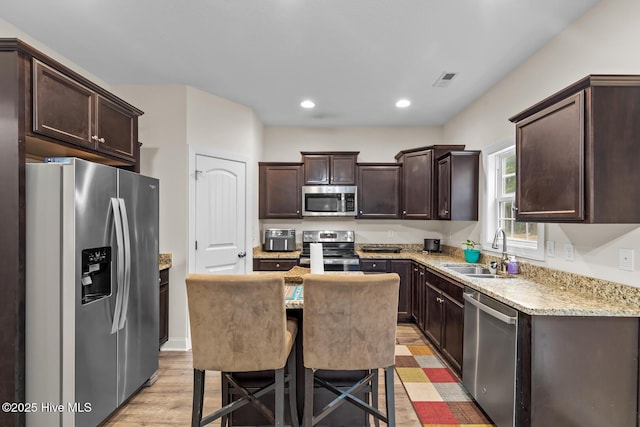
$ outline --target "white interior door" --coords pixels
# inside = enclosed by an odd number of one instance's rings
[[[246,163],[198,154],[196,158],[195,205],[195,268],[197,273],[222,273],[229,274],[245,272],[246,251],[245,247],[246,195]]]

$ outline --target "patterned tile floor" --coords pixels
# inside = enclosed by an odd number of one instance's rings
[[[491,421],[486,417],[461,384],[457,378],[440,359],[426,342],[421,343],[417,342],[403,343],[400,336],[396,348],[396,370],[419,418],[421,423],[425,427],[493,427]]]

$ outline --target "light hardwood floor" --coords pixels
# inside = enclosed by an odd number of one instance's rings
[[[143,388],[107,421],[103,426],[116,427],[169,426],[189,426],[191,418],[193,374],[191,352],[167,352],[160,352],[158,379],[152,386]],[[395,380],[396,418],[398,427],[420,427],[421,425],[401,382],[396,375]],[[212,412],[220,405],[220,376],[218,372],[208,371],[206,375],[206,384],[204,410],[205,414]],[[425,339],[415,326],[407,324],[398,326],[397,335],[398,341],[402,344],[423,344]],[[379,388],[381,392],[379,402],[384,403],[384,387],[382,383]],[[220,426],[219,421],[209,424],[213,426]]]

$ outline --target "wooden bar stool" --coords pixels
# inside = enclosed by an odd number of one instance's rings
[[[373,416],[376,424],[381,420],[389,426],[395,426],[394,387],[395,342],[396,338],[399,276],[395,273],[364,275],[311,274],[304,276],[303,352],[305,371],[304,427],[310,427],[319,423],[329,414],[346,402],[356,405]],[[351,387],[336,386],[316,376],[317,370],[366,371],[366,375]],[[327,389],[337,396],[317,414],[313,413],[314,384]],[[386,415],[378,410],[378,372],[380,368],[384,369],[386,404]],[[356,392],[370,390],[371,404],[355,396]]]
[[[274,426],[284,426],[284,396],[288,391],[292,426],[298,427],[295,369],[295,339],[297,332],[297,321],[286,317],[283,274],[278,273],[231,275],[195,274],[187,276],[186,281],[192,342],[194,377],[192,427],[204,425],[222,417],[222,426],[230,425],[230,413],[248,404],[254,405]],[[221,371],[223,385],[222,408],[202,419],[205,377],[205,370]],[[274,382],[252,392],[233,377],[232,373],[274,370]],[[275,389],[275,412],[271,411],[259,398]],[[229,388],[242,395],[240,399],[231,402]]]

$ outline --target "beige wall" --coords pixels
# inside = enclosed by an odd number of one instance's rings
[[[438,143],[451,144],[465,144],[467,148],[484,150],[514,136],[514,127],[508,118],[560,89],[590,74],[640,74],[640,55],[636,54],[640,31],[637,19],[640,14],[640,3],[636,0],[604,0],[478,99],[464,111],[440,128],[295,128],[269,127],[265,128],[263,161],[299,161],[299,151],[328,150],[361,151],[359,160],[363,162],[378,162],[393,161],[393,156],[401,149]],[[620,248],[631,248],[636,251],[635,264],[636,270],[640,270],[640,228],[636,225],[602,225],[548,224],[546,228],[546,240],[555,241],[556,255],[537,264],[636,286],[640,286],[640,271],[631,272],[618,269],[618,252]],[[400,221],[364,221],[352,220],[334,221],[308,220],[292,222],[262,221],[261,227],[293,226],[298,230],[322,227],[355,228],[360,242],[403,243],[419,243],[423,237],[442,237],[447,244],[456,245],[468,238],[479,240],[494,230],[483,230],[485,181],[482,177],[480,185],[480,222]],[[563,260],[564,243],[572,243],[575,247],[575,261]]]
[[[640,3],[636,0],[603,0],[600,4],[518,68],[442,128],[420,127],[313,128],[263,127],[251,109],[216,96],[183,86],[115,86],[110,89],[127,101],[146,112],[140,119],[140,139],[143,143],[141,168],[143,173],[161,178],[160,250],[173,253],[173,267],[170,274],[170,340],[164,349],[179,349],[188,346],[188,324],[184,278],[188,270],[188,145],[246,158],[250,166],[248,180],[248,246],[260,243],[260,227],[294,226],[297,230],[323,228],[354,228],[361,243],[419,243],[426,237],[440,237],[455,245],[469,237],[479,239],[482,234],[482,222],[399,221],[366,221],[349,219],[332,221],[310,220],[287,222],[257,220],[257,161],[300,161],[300,151],[333,150],[360,151],[360,162],[393,162],[395,153],[403,149],[442,143],[466,144],[468,149],[484,149],[513,135],[513,125],[506,120],[512,115],[589,73],[640,73],[640,56],[636,54],[640,31],[636,21],[640,13]],[[640,273],[617,270],[618,248],[632,248],[640,253],[640,233],[638,225],[548,225],[546,238],[556,242],[556,258],[548,258],[543,265],[640,287]],[[0,37],[19,37],[108,89],[107,85],[6,22],[0,19]],[[576,246],[575,262],[563,261],[560,256],[562,244],[570,241]],[[640,262],[636,253],[636,269],[640,269]]]
[[[444,126],[444,141],[465,143],[469,148],[484,149],[514,135],[514,127],[507,119],[560,89],[590,74],[640,74],[640,57],[637,53],[640,30],[637,19],[640,14],[640,3],[636,0],[604,0],[533,56],[460,114]],[[542,265],[640,287],[640,271],[630,272],[618,269],[618,248],[635,248],[635,269],[640,270],[640,227],[636,225],[567,225],[549,224],[546,230],[547,239],[555,242],[557,256],[547,258]],[[469,237],[479,240],[482,230],[482,222],[473,225],[450,223],[447,231],[453,242],[461,241]],[[564,261],[562,252],[564,244],[569,242],[575,245],[575,261]]]
[[[442,143],[442,130],[438,127],[346,127],[334,128],[314,127],[274,127],[266,126],[264,133],[264,145],[262,161],[282,161],[297,162],[301,160],[300,151],[359,151],[358,162],[395,162],[394,157],[400,150]]]
[[[253,229],[257,227],[257,212],[253,201],[257,200],[256,179],[257,160],[260,156],[262,140],[262,126],[251,109],[190,87],[165,85],[156,86],[120,85],[112,88],[115,92],[145,112],[139,121],[139,138],[143,145],[141,155],[141,173],[159,177],[160,183],[160,251],[172,253],[173,266],[170,271],[170,302],[169,341],[163,346],[163,350],[181,350],[189,347],[188,316],[184,279],[189,270],[189,251],[191,246],[189,236],[189,181],[193,175],[189,169],[190,148],[221,156],[229,156],[247,161],[247,246],[252,247]]]
[[[298,127],[265,127],[262,161],[280,161],[297,162],[301,161],[301,151],[359,151],[358,162],[395,162],[394,156],[402,150],[442,143],[442,129],[438,127],[352,127],[330,128],[316,127],[312,128]],[[352,229],[356,231],[356,240],[361,243],[420,243],[425,238],[442,238],[442,223],[438,221],[374,220],[358,220],[347,218],[335,220],[307,218],[303,220],[288,221],[270,220],[261,220],[261,228],[258,232],[266,228],[295,228],[298,234],[297,238],[300,242],[302,230],[331,229]],[[262,239],[259,235],[255,241],[258,246]]]
[[[20,29],[0,18],[0,38],[17,38],[26,43],[76,72],[80,74],[102,87],[108,90],[110,89],[109,85],[104,81],[95,75],[88,72],[57,52],[51,49],[43,43],[36,39],[35,39]]]

